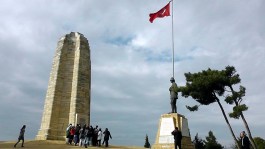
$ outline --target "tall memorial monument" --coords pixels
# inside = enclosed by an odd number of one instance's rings
[[[40,128],[36,137],[37,140],[65,140],[65,133],[66,129],[69,124],[90,124],[90,100],[91,78],[91,69],[90,50],[89,46],[88,41],[82,34],[76,32],[72,32],[64,36],[59,40],[54,57],[45,101],[43,114]]]
[[[188,125],[188,120],[182,115],[177,113],[177,110],[176,101],[178,98],[178,91],[177,85],[174,78],[171,78],[170,81],[172,84],[170,88],[169,89],[170,93],[171,113],[161,115],[158,125],[158,129],[155,143],[152,147],[152,149],[174,149],[174,136],[172,135],[172,131],[177,127],[182,133],[182,138],[181,145],[182,149],[194,149],[194,146],[191,140],[190,133]]]

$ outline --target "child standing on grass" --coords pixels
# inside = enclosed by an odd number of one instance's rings
[[[21,140],[22,140],[22,144],[21,147],[24,147],[24,135],[26,127],[26,125],[23,125],[21,129],[20,128],[20,132],[17,143],[14,145],[14,149],[16,146],[20,141]]]

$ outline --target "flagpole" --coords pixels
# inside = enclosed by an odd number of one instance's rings
[[[172,58],[173,72],[173,76],[172,76],[174,79],[174,30],[173,17],[174,12],[173,9],[173,0],[171,0],[172,4]]]

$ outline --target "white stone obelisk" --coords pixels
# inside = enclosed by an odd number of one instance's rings
[[[90,121],[90,101],[91,79],[91,69],[90,50],[89,46],[88,41],[82,34],[76,32],[72,32],[64,36],[59,40],[53,61],[45,102],[43,114],[40,128],[36,137],[37,140],[65,140],[66,128],[70,123],[75,124],[85,124],[89,125]]]

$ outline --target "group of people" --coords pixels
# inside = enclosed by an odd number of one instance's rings
[[[101,142],[103,139],[102,145],[106,144],[105,145],[105,147],[108,147],[109,143],[110,142],[108,142],[111,137],[112,140],[112,137],[107,127],[103,133],[101,129],[97,125],[94,129],[92,126],[87,126],[86,124],[82,126],[79,124],[75,125],[77,126],[73,126],[70,123],[66,130],[66,143],[68,144],[72,144],[72,142],[75,146],[78,145],[82,147],[83,145],[86,149],[89,146],[101,146]]]
[[[104,134],[103,144],[102,142],[103,146],[105,143],[105,147],[108,147],[109,143],[108,142],[110,137],[112,140],[112,137],[107,127],[104,132],[97,126],[94,129],[91,125],[90,127],[85,125],[84,124],[82,128],[78,123],[76,126],[72,126],[70,123],[66,130],[66,136],[67,144],[72,144],[72,141],[76,147],[76,145],[82,146],[85,146],[86,149],[89,145],[94,146],[101,146],[101,142]],[[175,149],[181,149],[182,132],[176,127],[175,128],[171,133],[174,137],[174,141]],[[241,138],[240,142],[241,146],[242,149],[250,149],[250,142],[247,136],[246,135],[245,131],[240,132],[240,138]],[[21,148],[22,147],[24,147],[24,137],[26,126],[24,124],[20,130],[18,140],[14,146],[14,149],[21,140],[22,142]]]

